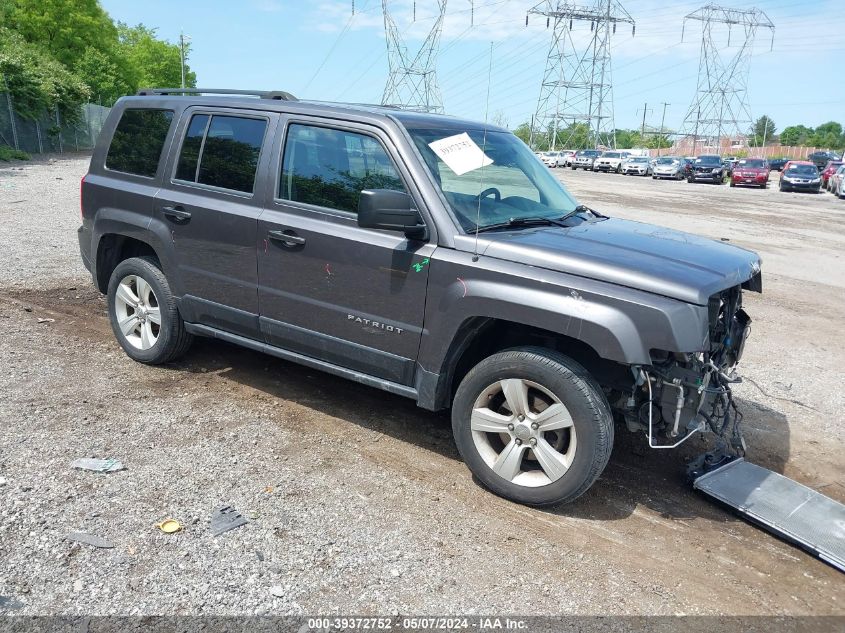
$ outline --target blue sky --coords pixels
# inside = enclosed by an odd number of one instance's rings
[[[381,0],[355,0],[356,12],[353,17],[350,1],[241,0],[237,2],[186,0],[100,0],[113,19],[157,28],[159,36],[175,42],[181,29],[192,38],[191,66],[197,73],[199,86],[288,90],[300,98],[378,103],[388,74]],[[494,42],[489,110],[513,127],[529,119],[535,108],[551,35],[542,18],[533,15],[527,28],[524,16],[537,0],[475,0],[474,26],[470,25],[469,0],[449,0],[438,62],[438,74],[446,113],[484,120],[490,44]],[[724,2],[729,7],[762,9],[776,26],[772,53],[768,31],[759,31],[750,65],[749,98],[752,115],[770,114],[779,129],[799,123],[814,126],[833,119],[845,123],[845,78],[842,61],[845,57],[845,3],[841,0],[760,0],[754,3]],[[678,129],[694,95],[699,64],[699,23],[688,22],[683,44],[681,38],[683,16],[707,3],[703,0],[628,0],[622,3],[636,21],[636,35],[621,27],[613,37],[612,60],[616,127],[638,128],[647,101],[647,124],[659,126],[663,102],[667,102],[666,126]],[[392,13],[411,51],[420,44],[431,25],[435,0],[416,0],[417,21],[412,21],[412,0],[391,0]]]

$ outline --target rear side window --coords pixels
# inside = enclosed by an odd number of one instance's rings
[[[369,135],[340,130],[296,124],[291,124],[287,133],[278,195],[280,199],[310,204],[349,212],[357,213],[360,194],[363,189],[387,189],[406,191],[391,159],[379,141]]]
[[[133,108],[124,111],[114,133],[106,158],[106,169],[152,178],[156,173],[164,145],[174,114],[173,110],[147,109],[137,109]]]
[[[197,114],[192,116],[180,153],[175,176],[178,180],[197,183],[245,193],[253,193],[259,157],[268,121],[261,119],[224,115]]]

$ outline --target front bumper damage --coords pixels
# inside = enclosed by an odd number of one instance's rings
[[[724,463],[725,459],[744,455],[746,447],[742,432],[742,415],[733,397],[732,386],[742,381],[735,372],[750,331],[751,319],[742,308],[742,288],[761,292],[762,284],[759,272],[742,286],[729,288],[712,296],[709,302],[709,344],[706,349],[687,353],[652,350],[652,362],[649,366],[632,366],[634,383],[621,408],[629,430],[646,432],[651,449],[674,449],[696,434],[713,433],[717,438],[717,447],[709,459],[716,464]]]

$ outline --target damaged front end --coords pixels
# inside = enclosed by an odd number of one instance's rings
[[[745,444],[742,433],[742,415],[734,401],[731,386],[742,381],[736,374],[736,366],[742,355],[750,330],[751,319],[742,308],[742,288],[761,291],[759,273],[745,284],[726,289],[712,296],[708,304],[709,320],[708,344],[704,350],[686,353],[651,350],[652,363],[648,366],[633,366],[634,385],[623,407],[624,416],[630,430],[647,432],[650,447],[657,449],[675,448],[697,433],[713,432],[718,438],[716,450],[702,457],[701,469],[745,453]]]

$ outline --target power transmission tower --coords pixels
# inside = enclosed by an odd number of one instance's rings
[[[436,72],[437,53],[447,4],[447,0],[436,0],[439,12],[429,33],[415,56],[410,56],[388,7],[388,0],[382,0],[386,39],[387,43],[389,73],[382,99],[382,104],[417,111],[443,113],[443,107],[441,94],[437,83]]]
[[[692,136],[693,154],[700,140],[708,151],[722,153],[721,145],[723,137],[736,137],[745,134],[753,120],[751,115],[747,92],[750,63],[755,36],[759,28],[770,28],[773,48],[774,25],[763,11],[755,8],[745,10],[728,8],[709,4],[685,16],[682,32],[682,42],[687,20],[701,21],[701,43],[699,69],[696,93],[682,124],[681,132],[687,139]]]
[[[587,147],[616,146],[613,115],[610,40],[620,22],[630,24],[635,33],[635,21],[616,0],[595,0],[593,5],[583,6],[559,0],[546,0],[531,8],[528,13],[546,17],[547,28],[553,20],[553,33],[531,132],[531,144],[536,146],[546,139],[550,148],[571,146],[574,136],[586,128]],[[588,21],[590,25],[590,37],[586,44],[572,34],[575,28],[585,28]]]

